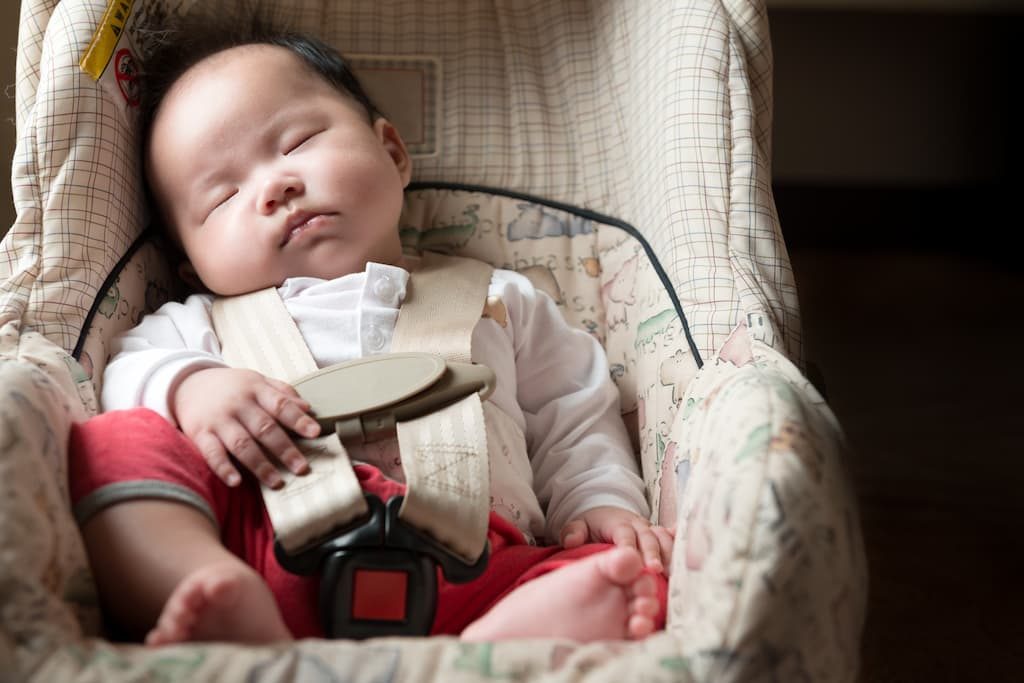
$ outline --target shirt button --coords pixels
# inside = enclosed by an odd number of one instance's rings
[[[385,335],[379,327],[375,325],[369,325],[364,336],[364,341],[368,349],[375,352],[383,351],[386,341]]]
[[[395,295],[395,286],[391,277],[384,275],[376,279],[372,285],[373,291],[377,298],[382,302],[388,304],[394,304],[393,300]]]

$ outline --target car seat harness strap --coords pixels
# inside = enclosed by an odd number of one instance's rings
[[[472,332],[483,311],[493,268],[476,260],[425,253],[419,267],[412,271],[392,339],[392,352],[319,369],[275,288],[214,301],[212,315],[225,359],[232,366],[252,368],[294,385],[322,426],[321,438],[295,440],[310,462],[310,473],[299,477],[281,469],[286,485],[276,490],[263,486],[263,497],[276,534],[275,553],[282,567],[301,575],[321,571],[320,609],[325,631],[329,637],[359,638],[402,634],[423,635],[430,631],[436,607],[436,568],[451,582],[471,581],[486,568],[489,507],[489,465],[482,401],[494,389],[494,372],[470,361]],[[391,437],[397,435],[407,486],[406,495],[384,502],[361,491],[343,444]]]
[[[313,439],[297,439],[297,444],[310,462],[310,472],[300,478],[281,468],[281,474],[287,484],[277,490],[262,486],[262,495],[275,531],[276,540],[288,552],[296,551],[367,514],[368,510],[346,449],[330,430]],[[290,382],[317,370],[316,362],[276,290],[269,288],[244,295],[215,299],[211,314],[218,337],[221,341],[223,358],[230,366],[250,368],[281,381]]]

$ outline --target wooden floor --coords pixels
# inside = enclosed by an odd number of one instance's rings
[[[820,368],[829,401],[856,450],[849,467],[858,492],[871,574],[869,609],[864,633],[861,680],[868,682],[1024,681],[1024,405],[1024,272],[974,258],[943,254],[796,249],[791,254],[800,290],[807,358]]]

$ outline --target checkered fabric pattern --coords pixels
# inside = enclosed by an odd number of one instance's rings
[[[761,321],[749,327],[754,335],[799,363],[801,344],[796,291],[770,190],[771,58],[765,9],[762,3],[640,0],[633,2],[380,2],[300,0],[288,3],[287,19],[294,28],[317,33],[347,53],[392,56],[429,55],[441,64],[439,154],[416,160],[416,179],[484,185],[532,194],[611,215],[636,226],[649,240],[674,285],[702,356],[713,355],[739,321]],[[0,321],[17,319],[71,351],[100,285],[141,229],[145,216],[138,190],[138,166],[128,112],[79,70],[78,59],[107,6],[96,2],[25,2],[17,89],[20,138],[14,168],[17,218],[0,261]],[[132,28],[149,24],[188,3],[138,0]]]

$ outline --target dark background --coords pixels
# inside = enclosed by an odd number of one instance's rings
[[[1024,374],[1021,349],[1024,330],[1024,259],[1022,253],[1020,90],[1024,16],[1008,5],[1003,12],[872,12],[770,9],[775,61],[774,189],[781,222],[796,273],[804,324],[806,358],[820,374],[829,400],[854,448],[849,467],[859,497],[871,578],[869,609],[863,637],[862,681],[1024,681],[1024,560]]]

